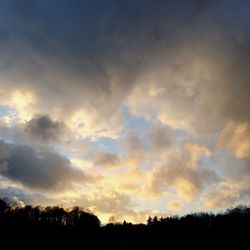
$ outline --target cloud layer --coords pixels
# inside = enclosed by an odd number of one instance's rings
[[[182,213],[190,211],[217,209],[240,203],[249,203],[250,121],[249,47],[250,41],[250,5],[248,1],[158,1],[144,0],[112,1],[39,1],[4,1],[0,2],[0,140],[0,175],[3,180],[0,195],[20,198],[23,191],[32,203],[53,200],[69,205],[78,203],[100,214],[107,220],[112,215],[122,218],[126,215],[137,221],[147,213],[164,214],[175,211]],[[46,192],[46,197],[40,198],[39,193]],[[12,193],[13,188],[21,191]]]

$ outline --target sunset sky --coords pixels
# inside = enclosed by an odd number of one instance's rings
[[[166,216],[170,214],[182,214],[200,211],[218,211],[241,204],[249,205],[250,197],[250,1],[238,0],[195,0],[176,1],[164,0],[67,0],[0,0],[0,197],[16,205],[58,205],[66,207],[78,206],[95,213],[104,224],[110,220],[120,221],[145,222],[148,215]]]

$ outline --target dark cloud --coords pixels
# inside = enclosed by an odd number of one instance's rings
[[[63,123],[51,120],[49,116],[45,115],[41,116],[38,116],[34,118],[33,118],[25,124],[25,130],[28,135],[39,141],[46,142],[57,142],[64,131],[65,127]]]
[[[226,62],[222,59],[227,55],[228,67],[220,67],[223,78],[226,74],[231,83],[226,84],[227,80],[220,78],[204,90],[204,94],[211,90],[219,99],[223,93],[230,94],[211,106],[201,103],[206,108],[213,113],[220,107],[225,114],[239,116],[239,112],[233,112],[240,109],[243,116],[247,113],[241,108],[249,103],[245,93],[249,90],[246,80],[250,78],[248,73],[249,31],[249,11],[250,7],[248,1],[237,1],[237,4],[232,1],[189,1],[138,1],[56,1],[52,4],[45,1],[28,1],[21,4],[17,1],[1,1],[1,23],[0,30],[2,34],[0,49],[2,57],[1,64],[2,79],[8,81],[9,86],[27,87],[32,89],[42,97],[46,96],[46,101],[42,105],[44,111],[54,106],[62,108],[67,107],[67,112],[80,106],[96,111],[99,121],[118,111],[122,102],[129,94],[137,79],[150,69],[154,70],[160,67],[176,66],[176,60],[187,63],[188,56],[186,52],[193,48],[198,57],[206,57],[212,53],[219,55],[211,58],[212,63],[220,61],[222,65]],[[241,102],[235,100],[230,102],[236,93]],[[237,82],[238,87],[234,86],[233,82]],[[160,79],[166,83],[166,79]]]
[[[9,148],[8,148],[3,140],[0,140],[0,161],[1,161],[9,157],[10,153],[10,152]]]
[[[28,187],[36,189],[51,190],[61,190],[70,187],[70,182],[83,182],[87,180],[87,178],[83,172],[79,170],[72,168],[69,160],[65,157],[57,153],[50,151],[47,149],[35,149],[29,146],[24,145],[20,145],[6,144],[6,145],[10,151],[10,155],[3,159],[7,164],[6,171],[2,171],[1,174],[5,177],[10,179],[21,183]]]

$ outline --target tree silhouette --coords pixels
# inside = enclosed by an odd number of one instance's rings
[[[2,200],[0,200],[0,215],[4,213],[7,208],[7,204]]]
[[[1,239],[13,243],[22,241],[24,239],[31,239],[39,242],[39,246],[49,247],[47,244],[53,244],[55,248],[65,247],[66,245],[70,248],[77,247],[79,243],[89,249],[179,249],[188,248],[199,249],[203,246],[213,248],[216,246],[224,249],[226,246],[238,249],[244,244],[248,243],[248,234],[250,223],[250,208],[243,206],[227,209],[224,214],[202,213],[189,214],[182,217],[175,216],[157,219],[157,216],[148,218],[147,224],[133,224],[125,221],[122,223],[116,223],[112,222],[100,227],[100,221],[94,214],[88,213],[79,207],[75,207],[69,210],[56,206],[49,206],[44,208],[39,206],[33,207],[28,205],[24,207],[13,207],[0,200],[0,221]]]

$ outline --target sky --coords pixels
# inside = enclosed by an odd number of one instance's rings
[[[97,215],[102,222],[127,220],[136,223],[145,222],[149,215],[166,216],[200,211],[215,212],[241,204],[248,205],[250,200],[250,7],[250,1],[238,0],[203,0],[174,1],[166,0],[81,0],[0,0],[0,196],[14,205],[57,205],[65,207],[79,206]]]

